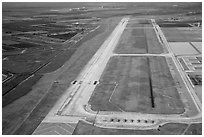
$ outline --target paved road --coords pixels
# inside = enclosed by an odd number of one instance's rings
[[[169,115],[147,114],[142,114],[130,112],[102,112],[104,111],[96,112],[92,111],[88,105],[89,99],[96,86],[94,82],[99,80],[111,56],[120,56],[118,55],[125,56],[165,56],[172,57],[179,71],[178,65],[175,61],[175,57],[170,49],[166,40],[160,28],[156,24],[152,19],[152,23],[156,33],[161,37],[160,41],[166,45],[169,52],[168,54],[126,54],[114,54],[113,51],[117,44],[128,22],[129,18],[123,18],[112,33],[103,44],[88,63],[83,70],[76,79],[73,85],[69,87],[69,88],[66,92],[53,108],[43,121],[43,123],[76,123],[80,120],[93,119],[95,122],[95,126],[104,127],[121,128],[136,129],[134,128],[141,129],[149,129],[158,128],[158,126],[170,122],[179,122],[183,123],[200,122],[201,117],[201,113],[195,116],[191,117],[184,117],[181,115],[176,114],[174,115]],[[111,118],[116,119],[120,119],[120,122],[110,122]],[[199,111],[199,104],[196,99],[195,98],[194,103],[198,104],[197,107]],[[126,120],[126,123],[121,121]],[[195,96],[191,94],[193,98]],[[191,93],[191,91],[188,92]],[[140,122],[137,121],[140,120]]]
[[[180,74],[182,79],[184,82],[188,90],[188,91],[192,98],[197,108],[201,113],[202,109],[202,105],[200,101],[195,93],[195,92],[190,83],[185,74],[185,72],[183,72],[181,67],[178,62],[175,56],[168,43],[161,29],[156,23],[154,19],[152,19],[152,22],[153,26],[156,30],[156,34],[159,35],[162,41],[165,45],[166,46],[168,51],[176,66],[178,71],[179,71]]]
[[[165,57],[169,56],[170,58],[171,54],[167,53],[163,53],[161,54],[114,54],[111,56],[136,56],[134,57],[141,56],[158,56]]]
[[[125,28],[128,21],[128,18],[123,18],[119,23],[118,25],[108,38],[99,49],[85,67],[76,79],[75,84],[69,87],[69,88],[59,101],[56,104],[43,121],[42,124],[45,123],[61,123],[59,122],[68,123],[76,123],[81,119],[86,118],[84,114],[84,117],[83,115],[77,116],[77,111],[84,111],[84,108],[82,108],[82,104],[87,104],[88,101],[96,85],[93,84],[94,82],[99,80],[102,73],[105,68],[108,61],[111,56],[113,51],[119,40],[121,35]],[[88,113],[90,115],[94,117],[95,117],[95,114]],[[75,110],[77,105],[77,109],[82,109],[80,110]],[[75,115],[73,116],[69,117],[71,116],[69,115]],[[39,130],[39,127],[38,129],[35,130]],[[84,112],[87,113],[89,112]],[[70,116],[65,116],[68,115]]]
[[[58,111],[57,113],[61,115],[65,115],[69,113],[75,112],[76,107],[74,107],[76,104],[87,103],[95,87],[94,82],[99,80],[102,73],[105,68],[108,61],[113,53],[112,53],[119,40],[122,33],[125,28],[126,24],[127,24],[128,18],[125,18],[121,20],[121,21],[112,33],[88,63],[83,70],[79,75],[76,80],[75,84],[70,87],[67,92],[68,94],[70,93],[69,91],[73,92],[72,93],[71,95],[64,95],[61,100],[66,100],[63,102],[61,101],[57,103],[56,107],[54,107],[53,112],[57,110]]]

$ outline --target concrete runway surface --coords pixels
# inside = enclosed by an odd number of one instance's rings
[[[111,34],[102,45],[85,67],[73,83],[67,90],[63,96],[59,100],[46,117],[41,123],[71,123],[76,124],[79,120],[94,121],[93,125],[100,127],[107,128],[130,129],[138,129],[142,130],[153,129],[157,129],[161,125],[171,122],[176,123],[200,123],[202,117],[201,110],[201,104],[197,96],[193,93],[191,88],[179,65],[166,40],[159,26],[155,23],[154,19],[151,20],[153,27],[158,38],[161,44],[167,47],[169,53],[165,54],[121,54],[121,56],[161,56],[171,57],[175,64],[186,86],[199,113],[196,115],[187,117],[180,114],[167,115],[153,114],[145,114],[129,112],[124,112],[98,111],[96,112],[91,110],[90,105],[89,107],[88,102],[97,84],[93,84],[98,82],[109,60],[113,56],[120,56],[120,54],[113,53],[113,49],[114,50],[128,22],[129,17],[124,17],[119,23]],[[122,122],[110,122],[110,119],[118,119]],[[144,122],[137,122],[138,118],[139,119]],[[33,133],[37,135],[37,130]],[[126,122],[122,121],[126,120]]]

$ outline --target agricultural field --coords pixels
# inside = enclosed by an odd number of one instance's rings
[[[99,83],[93,93],[89,101],[89,103],[94,111],[119,111],[136,112],[147,113],[170,114],[179,114],[184,112],[184,106],[176,89],[174,81],[168,68],[168,66],[164,57],[113,57],[109,62],[107,67],[101,78]],[[104,98],[100,98],[101,95]]]

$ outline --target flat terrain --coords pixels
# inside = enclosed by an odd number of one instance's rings
[[[110,134],[119,135],[155,135],[202,134],[202,72],[202,3],[179,3],[146,3],[142,2],[132,3],[105,3],[101,2],[97,3],[28,3],[17,4],[4,2],[2,6],[2,77],[5,81],[2,81],[2,134],[6,135],[10,134],[19,135],[29,134],[40,135],[106,135]],[[118,22],[118,27],[113,31]]]
[[[194,55],[198,54],[197,50],[196,50],[192,47],[190,43],[186,42],[169,42],[169,44],[171,48],[175,55]]]
[[[201,42],[202,40],[202,30],[200,28],[188,27],[169,27],[171,28],[167,27],[169,28],[162,28],[162,32],[163,31],[166,38],[168,42],[193,42],[191,41],[196,42]]]
[[[196,49],[201,53],[202,53],[202,42],[191,42]]]
[[[194,83],[194,86],[195,92],[202,103],[202,71],[196,71],[194,72],[187,72],[187,74],[192,81],[192,83]],[[196,77],[195,76],[199,77],[201,79],[197,79],[197,83],[195,85],[195,83],[196,82],[191,79]]]
[[[90,124],[88,124],[82,121],[80,121],[77,125],[77,126],[73,133],[75,135],[181,135],[179,134],[186,135],[193,135],[191,134],[197,135],[201,135],[202,133],[202,124],[190,124],[172,123],[166,124],[162,126],[158,129],[146,130],[134,130],[116,129],[110,129],[97,127]]]
[[[161,44],[159,42],[151,25],[145,25],[140,22],[140,20],[138,21],[136,20],[133,20],[129,22],[125,30],[122,35],[118,45],[116,49],[115,48],[115,53],[127,54],[128,53],[163,53],[163,48]],[[148,22],[147,20],[144,21]],[[132,22],[134,21],[134,23]]]
[[[152,27],[151,22],[150,20],[143,18],[144,19],[140,18],[136,18],[138,19],[133,19],[129,20],[129,24],[127,24],[127,28],[131,28],[144,27]]]
[[[137,112],[148,113],[171,114],[178,114],[184,112],[184,106],[180,99],[180,97],[175,86],[173,79],[167,65],[166,61],[164,57],[112,57],[107,66],[101,78],[99,83],[93,93],[89,101],[92,109],[96,111],[120,111]],[[154,107],[152,107],[152,100],[153,98]],[[153,95],[150,93],[153,92]],[[103,98],[100,97],[103,96]]]
[[[100,46],[107,37],[113,30],[116,25],[120,21],[121,17],[115,17],[117,18],[105,19],[102,23],[103,29],[96,35],[86,38],[83,43],[80,43],[80,48],[76,50],[75,54],[60,68],[51,73],[46,74],[37,82],[35,86],[32,87],[32,91],[31,89],[19,99],[3,108],[2,111],[3,134],[31,134],[44,118],[53,106],[55,103],[66,90],[70,84],[77,76],[86,64],[95,53]],[[41,70],[46,72],[53,68],[48,68]],[[52,83],[55,81],[59,81],[61,83]],[[31,122],[33,126],[30,126]]]

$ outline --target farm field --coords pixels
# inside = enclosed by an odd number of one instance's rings
[[[167,65],[166,61],[164,57],[113,57],[109,62],[106,68],[101,77],[100,82],[96,87],[89,101],[89,103],[93,111],[122,111],[135,112],[161,114],[179,114],[184,112],[184,106],[176,89],[175,84]],[[103,96],[103,98],[100,97]]]

